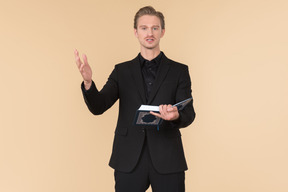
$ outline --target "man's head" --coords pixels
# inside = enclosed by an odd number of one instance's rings
[[[161,28],[164,29],[165,29],[165,23],[164,16],[161,12],[157,11],[151,6],[147,6],[145,7],[144,7],[140,9],[139,10],[135,15],[134,20],[134,29],[137,29],[138,25],[138,19],[142,16],[146,15],[155,16],[159,18],[161,24]]]
[[[161,12],[157,12],[153,7],[149,6],[140,9],[136,14],[134,20],[134,31],[135,35],[138,39],[141,46],[141,50],[154,50],[158,52],[160,50],[159,46],[160,40],[164,35],[165,31],[165,26],[164,17],[162,13]]]

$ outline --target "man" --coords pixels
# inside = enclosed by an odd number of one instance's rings
[[[92,80],[92,71],[88,63],[86,55],[83,55],[83,60],[82,62],[76,49],[75,53],[76,63],[83,78],[83,82],[81,86],[85,102],[92,113],[96,115],[102,114],[108,109],[119,99],[119,115],[115,133],[112,153],[109,165],[115,169],[115,188],[116,192],[145,192],[151,183],[153,192],[181,192],[185,191],[185,175],[184,171],[188,169],[185,158],[179,129],[187,126],[191,124],[195,118],[195,114],[192,101],[181,111],[171,105],[191,97],[191,82],[187,66],[168,59],[160,49],[159,43],[165,32],[165,25],[163,13],[156,11],[151,5],[140,9],[136,14],[134,20],[134,32],[140,43],[140,52],[138,56],[132,60],[116,65],[103,88],[99,92]],[[162,123],[157,129],[157,126],[138,126],[133,124],[136,112],[141,104],[155,105],[159,105],[160,114],[151,112],[150,113],[163,119]]]

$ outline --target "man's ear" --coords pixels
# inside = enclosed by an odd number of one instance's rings
[[[161,39],[163,37],[165,33],[165,29],[162,29],[161,32]]]
[[[134,28],[134,33],[135,37],[137,37],[138,39],[138,34],[137,29]]]

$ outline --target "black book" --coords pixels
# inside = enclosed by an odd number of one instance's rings
[[[150,111],[157,112],[155,113],[160,113],[159,110],[159,106],[147,105],[141,105],[139,109],[136,112],[134,124],[137,125],[159,125],[162,123],[162,119],[151,114],[150,115]],[[192,101],[192,97],[188,99],[187,99],[173,105],[173,107],[175,106],[180,110],[184,109],[184,108],[188,103]]]

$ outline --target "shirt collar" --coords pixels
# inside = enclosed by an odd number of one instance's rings
[[[159,66],[160,64],[163,53],[162,50],[159,55],[152,60],[151,61],[155,62],[155,64]],[[147,61],[141,54],[140,52],[138,55],[138,56],[140,63],[141,68],[142,68],[145,62],[146,61]]]

